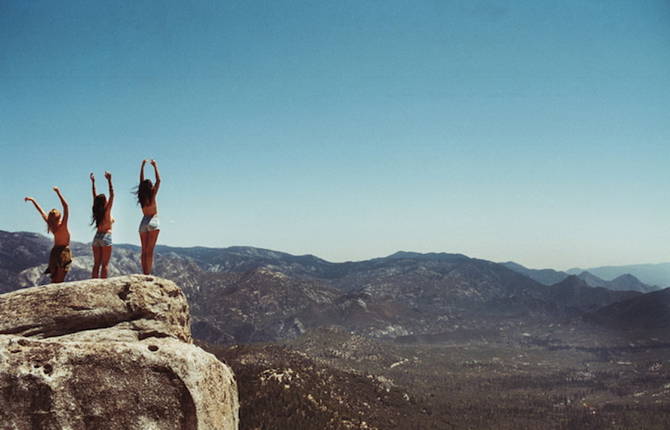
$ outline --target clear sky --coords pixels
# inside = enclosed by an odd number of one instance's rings
[[[298,254],[311,253],[333,261],[356,260],[387,255],[398,250],[456,252],[493,260],[514,260],[531,267],[562,267],[670,261],[670,3],[666,0],[392,1],[52,1],[0,0],[0,230],[46,232],[41,219],[22,197],[32,195],[47,209],[58,205],[50,186],[58,184],[70,202],[72,240],[91,241],[89,171],[97,173],[99,192],[104,190],[103,171],[113,172],[116,191],[114,242],[139,243],[137,229],[141,216],[130,192],[137,182],[140,159],[156,158],[164,180],[158,199],[162,227],[159,243],[177,246],[258,246]]]

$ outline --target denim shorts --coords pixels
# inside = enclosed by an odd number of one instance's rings
[[[111,232],[97,232],[94,237],[92,244],[93,247],[99,247],[112,246],[112,236]]]
[[[143,217],[139,227],[139,233],[154,231],[160,229],[159,220],[156,214]]]

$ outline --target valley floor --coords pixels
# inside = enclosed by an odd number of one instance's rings
[[[529,330],[522,326],[508,328],[498,337],[478,336],[453,342],[403,344],[375,341],[332,328],[316,330],[285,344],[261,344],[227,347],[207,346],[234,368],[241,386],[241,429],[321,429],[325,428],[434,429],[670,429],[670,338],[663,338],[663,333],[639,335],[615,333],[584,326],[568,326]]]

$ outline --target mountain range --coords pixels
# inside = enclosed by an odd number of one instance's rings
[[[374,338],[409,338],[419,336],[447,337],[463,330],[495,330],[515,320],[530,323],[563,321],[577,318],[606,306],[640,296],[649,288],[632,276],[624,276],[609,282],[583,273],[579,276],[569,275],[551,285],[536,281],[539,272],[555,276],[559,272],[533,271],[511,263],[500,264],[459,254],[399,252],[386,257],[356,262],[332,263],[311,255],[296,256],[280,252],[250,247],[210,248],[199,247],[185,248],[158,246],[154,273],[174,281],[183,288],[191,306],[194,336],[207,341],[226,344],[291,339],[317,327],[338,326],[355,333]],[[43,273],[51,244],[46,237],[33,233],[13,233],[0,231],[0,291],[9,291],[48,282]],[[109,271],[110,276],[139,272],[139,248],[132,245],[115,245]],[[90,245],[73,242],[71,246],[75,258],[67,280],[88,278],[92,261]]]
[[[555,271],[534,271],[512,263],[500,264],[459,254],[398,252],[391,256],[356,262],[332,263],[311,255],[300,256],[252,247],[209,248],[156,247],[154,274],[175,281],[189,298],[192,333],[199,343],[233,368],[240,392],[240,428],[308,429],[463,428],[610,428],[613,422],[622,423],[621,428],[665,428],[670,417],[666,407],[670,394],[670,336],[670,289],[645,293],[634,276],[621,277],[616,286],[630,286],[629,290],[617,291],[613,283],[588,273],[569,274]],[[49,282],[43,273],[52,241],[40,234],[0,232],[0,293]],[[132,245],[114,245],[109,276],[139,272],[140,248]],[[90,245],[73,242],[74,263],[66,281],[89,278],[92,262]]]

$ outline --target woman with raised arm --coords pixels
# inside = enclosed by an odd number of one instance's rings
[[[160,185],[160,176],[158,170],[156,160],[150,162],[154,169],[155,177],[155,184],[149,179],[145,179],[144,174],[144,168],[147,160],[143,160],[141,165],[140,178],[140,182],[136,191],[138,202],[142,206],[143,217],[139,227],[139,231],[142,249],[141,258],[142,269],[144,274],[150,274],[152,269],[153,261],[153,254],[159,232],[160,232],[156,200],[156,196]]]
[[[107,278],[108,268],[112,250],[112,224],[114,220],[111,214],[112,207],[114,199],[114,193],[111,173],[105,171],[105,177],[108,181],[109,193],[109,199],[103,194],[96,194],[95,181],[94,173],[90,174],[92,189],[93,200],[92,213],[92,220],[91,224],[95,223],[97,231],[92,242],[92,247],[94,259],[92,274],[92,278]]]
[[[54,235],[54,245],[50,254],[48,267],[45,273],[50,273],[52,283],[58,283],[63,282],[72,262],[72,255],[69,248],[70,240],[70,234],[68,228],[69,207],[58,187],[53,187],[63,207],[63,215],[56,209],[52,209],[47,215],[42,209],[36,201],[31,197],[25,197],[24,201],[33,203],[47,225],[47,231]]]

